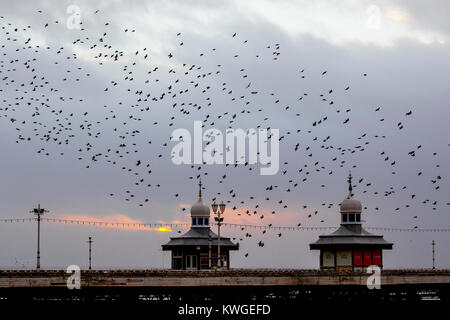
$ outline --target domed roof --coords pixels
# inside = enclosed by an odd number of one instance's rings
[[[210,208],[202,202],[202,194],[201,190],[202,184],[200,180],[199,185],[199,198],[197,202],[193,205],[192,206],[190,212],[191,212],[191,216],[200,217],[209,217],[210,215]]]
[[[340,205],[340,212],[343,213],[348,213],[346,212],[355,213],[361,213],[362,211],[362,206],[360,201],[353,197],[352,190],[352,177],[350,172],[348,180],[349,186],[349,193],[346,199],[344,199]]]
[[[340,211],[345,213],[346,212],[362,212],[362,206],[360,201],[355,198],[351,195],[350,195],[345,199],[344,199],[340,205]]]
[[[207,205],[206,206],[200,198],[191,208],[191,216],[198,216],[202,217],[204,216],[209,217],[210,215],[210,209]]]

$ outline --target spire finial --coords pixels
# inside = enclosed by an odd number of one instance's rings
[[[349,197],[352,196],[352,178],[351,171],[349,171],[349,176],[347,181],[349,184]]]
[[[203,199],[202,198],[202,186],[201,177],[199,180],[199,200]]]

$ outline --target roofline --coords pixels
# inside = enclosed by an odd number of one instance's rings
[[[345,237],[364,238],[384,238],[384,236],[383,235],[367,234],[330,234],[328,235],[320,235],[319,238],[326,238],[331,237],[335,238],[340,237]]]
[[[197,246],[204,247],[209,247],[209,245],[189,245],[181,244],[177,245],[167,244],[163,244],[162,247],[163,251],[168,251],[173,249],[171,248],[175,248],[179,247],[182,248],[195,247],[199,247]],[[225,248],[229,250],[239,250],[239,244],[235,244],[229,245],[221,244],[220,246],[221,248]],[[219,247],[216,245],[211,245],[212,249],[213,248]]]
[[[182,236],[178,237],[171,237],[170,240],[185,239],[198,239],[203,240],[201,239],[209,240],[209,237],[185,237]],[[231,241],[229,237],[220,237],[221,240],[229,240]],[[216,240],[219,238],[217,237],[211,237],[211,240]]]
[[[336,248],[337,247],[344,247],[348,248],[363,247],[377,247],[381,249],[383,249],[392,250],[393,244],[394,243],[325,243],[321,244],[313,243],[309,245],[311,251],[312,250],[317,250],[324,249],[328,247]]]

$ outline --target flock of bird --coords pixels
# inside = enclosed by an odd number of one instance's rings
[[[306,203],[291,205],[286,198],[299,199],[288,194],[300,194],[302,189],[319,182],[320,188],[326,188],[326,178],[335,175],[342,181],[343,189],[334,191],[345,196],[345,180],[349,169],[358,175],[355,186],[360,194],[367,193],[388,198],[407,193],[409,201],[392,209],[393,213],[419,205],[426,205],[433,211],[449,205],[432,196],[410,193],[408,185],[377,185],[364,175],[365,169],[357,170],[357,154],[377,150],[373,145],[384,145],[386,149],[378,153],[379,169],[394,176],[403,158],[397,159],[395,150],[390,150],[386,127],[406,130],[410,118],[415,116],[413,106],[396,119],[386,118],[382,106],[366,107],[376,133],[362,132],[355,136],[349,126],[355,118],[352,108],[343,106],[340,97],[351,93],[352,84],[344,84],[339,87],[320,89],[319,93],[297,91],[295,99],[289,99],[274,86],[265,89],[259,74],[245,65],[259,66],[270,65],[273,69],[284,57],[281,43],[271,43],[254,52],[247,47],[251,39],[242,38],[239,32],[223,35],[224,47],[200,48],[181,32],[176,33],[169,39],[171,44],[158,50],[146,47],[130,50],[112,41],[112,37],[127,38],[137,33],[133,26],[113,26],[97,9],[93,14],[103,23],[90,30],[82,22],[81,29],[70,34],[74,38],[59,45],[49,45],[35,35],[41,34],[52,38],[52,33],[64,27],[63,21],[50,21],[41,10],[34,14],[42,17],[42,25],[20,25],[1,15],[0,79],[0,123],[17,133],[16,143],[29,143],[39,155],[50,157],[63,156],[76,157],[87,169],[108,164],[128,174],[134,182],[121,193],[111,192],[107,193],[141,207],[148,206],[163,192],[171,192],[176,200],[195,201],[195,193],[184,194],[174,185],[154,178],[161,167],[172,167],[170,134],[173,129],[190,125],[193,120],[201,119],[204,129],[215,127],[233,128],[249,124],[255,128],[280,128],[280,169],[275,179],[258,177],[257,166],[249,164],[203,165],[185,165],[184,174],[178,182],[194,186],[199,178],[211,185],[222,184],[221,191],[209,196],[212,201],[224,200],[235,214],[260,221],[266,214],[281,214],[287,209],[299,211],[298,226],[306,225],[316,215],[322,224],[328,219],[317,207]],[[296,88],[304,88],[309,78],[322,79],[326,87],[329,70],[309,70],[307,66],[297,66],[292,62],[297,78]],[[444,172],[430,176],[410,162],[407,168],[433,192],[438,192],[445,178]],[[438,154],[417,143],[404,155],[412,159],[420,153],[427,153],[436,168],[440,169]],[[254,185],[255,191],[241,188],[237,182],[247,178],[262,181]],[[337,204],[323,202],[320,207],[337,211]],[[419,216],[414,213],[413,224],[417,228]],[[360,72],[360,82],[371,76]],[[345,136],[345,144],[339,145],[339,135]],[[245,234],[239,241],[253,236],[243,229]],[[189,207],[180,207],[182,213],[189,213]],[[259,239],[258,246],[263,248],[264,242]],[[380,211],[378,206],[368,210]],[[207,188],[207,195],[214,188]],[[233,43],[232,50],[226,46]]]

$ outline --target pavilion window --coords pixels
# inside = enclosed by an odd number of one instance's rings
[[[203,218],[198,218],[198,225],[203,225]]]
[[[370,250],[364,250],[363,253],[363,265],[366,266],[370,266],[372,263],[372,251]]]
[[[209,218],[204,218],[204,223],[205,225],[209,225]]]
[[[173,257],[175,258],[179,258],[181,257],[182,259],[183,255],[182,251],[174,250],[173,253]]]
[[[197,218],[192,218],[192,225],[197,225]]]
[[[349,214],[349,222],[355,222],[355,215],[356,214],[353,213]]]
[[[183,268],[183,255],[182,251],[174,250],[173,253],[173,259],[172,268],[178,270],[184,269]]]
[[[356,214],[356,222],[360,222],[360,214]]]
[[[202,254],[201,252],[200,257],[200,269],[209,269],[209,256],[206,254]]]
[[[363,265],[363,257],[362,250],[354,250],[353,255],[353,264],[355,267],[359,267]]]
[[[372,260],[372,264],[381,267],[382,265],[382,254],[380,249],[374,249],[372,255],[373,253]]]
[[[350,250],[340,250],[336,252],[336,262],[337,266],[352,266],[352,251]]]
[[[187,255],[186,258],[186,269],[196,269],[197,267],[197,256],[195,255]]]
[[[183,268],[183,263],[182,265],[183,259],[181,258],[174,258],[173,261],[173,269],[178,270],[184,269]]]
[[[322,266],[325,267],[335,267],[335,252],[333,251],[326,250],[322,252]]]
[[[348,220],[347,214],[343,214],[342,216],[342,220],[343,222],[347,222]]]

